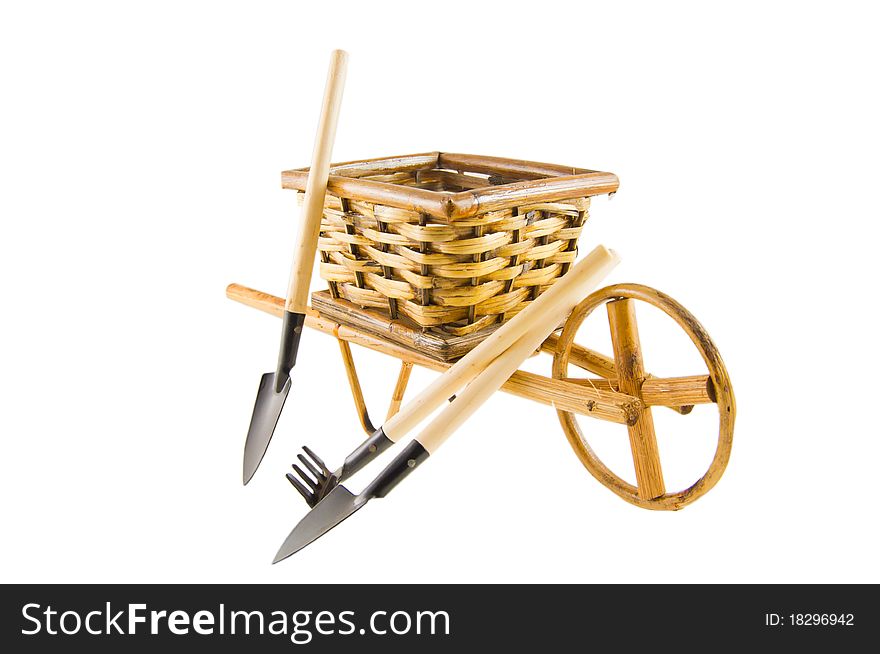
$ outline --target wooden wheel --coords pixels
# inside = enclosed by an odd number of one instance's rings
[[[636,487],[614,474],[597,456],[587,443],[574,413],[562,409],[557,412],[567,439],[583,464],[595,478],[625,500],[643,508],[659,510],[677,510],[699,498],[715,485],[727,466],[731,450],[735,415],[735,401],[729,377],[721,357],[706,331],[688,310],[670,297],[652,288],[635,284],[620,284],[601,289],[590,295],[576,307],[566,322],[554,352],[553,377],[617,391],[634,397],[634,411],[627,425],[637,481]],[[689,488],[676,492],[666,492],[651,411],[651,406],[667,406],[687,414],[694,404],[716,402],[719,414],[719,435],[714,457],[706,473]],[[707,366],[710,375],[661,379],[648,376],[644,371],[635,312],[635,300],[645,302],[661,310],[675,321],[693,342]],[[614,355],[613,359],[574,344],[576,333],[586,318],[601,304],[606,304],[610,325]],[[568,377],[569,360],[574,364],[599,375],[604,379],[578,380]]]

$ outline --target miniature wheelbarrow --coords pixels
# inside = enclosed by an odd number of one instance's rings
[[[399,411],[414,364],[443,372],[503,331],[511,319],[568,277],[577,256],[577,242],[587,220],[591,197],[617,192],[618,178],[610,173],[509,159],[436,152],[331,165],[318,243],[321,276],[328,282],[329,290],[314,293],[303,324],[337,339],[361,425],[370,436],[347,460],[341,474],[349,475],[392,442],[382,428],[376,429],[368,413],[349,344],[353,343],[400,359],[400,371],[391,398],[386,429]],[[591,293],[546,331],[562,326],[536,345],[553,356],[552,377],[519,370],[506,378],[501,390],[554,407],[568,441],[589,473],[621,498],[644,509],[677,510],[699,498],[716,484],[727,464],[731,450],[735,412],[734,394],[724,363],[705,329],[685,308],[665,294],[640,284],[617,284]],[[664,406],[686,415],[698,404],[716,404],[720,422],[716,452],[709,468],[690,488],[670,492],[665,488],[651,409]],[[668,378],[652,377],[644,368],[635,311],[637,301],[649,304],[669,315],[691,339],[707,367],[703,374]],[[580,415],[626,426],[633,455],[636,486],[611,471],[589,447],[577,420]],[[330,504],[340,478],[306,447],[299,478],[288,476],[311,506]],[[606,305],[614,353],[606,355],[574,342],[580,325],[600,305]],[[226,289],[229,298],[279,317],[285,313],[285,300],[234,283]],[[309,178],[308,168],[283,172],[282,187],[304,192]],[[421,460],[410,452],[396,465],[414,467]],[[590,375],[569,376],[570,364]]]

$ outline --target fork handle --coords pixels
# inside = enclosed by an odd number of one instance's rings
[[[467,385],[456,397],[415,439],[431,454],[510,378],[527,358],[532,355],[558,326],[558,321],[543,319],[532,326],[506,351],[493,360],[488,367]],[[590,272],[583,277],[583,281],[560,298],[558,305],[566,307],[566,316],[581,299],[595,288],[619,260],[616,255],[599,257],[591,265],[586,260],[579,265],[586,265]]]

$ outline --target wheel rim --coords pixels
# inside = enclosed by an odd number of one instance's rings
[[[719,431],[715,454],[709,468],[694,484],[683,490],[671,493],[666,492],[658,497],[649,499],[639,496],[638,487],[623,480],[605,465],[588,444],[574,413],[557,409],[559,419],[567,439],[584,466],[597,480],[623,499],[642,508],[661,510],[677,510],[696,500],[710,490],[721,477],[728,463],[731,451],[736,408],[734,394],[726,368],[717,349],[706,331],[691,313],[671,297],[650,287],[634,284],[619,284],[598,290],[582,301],[569,316],[557,344],[553,364],[553,377],[557,379],[567,378],[570,351],[578,330],[588,316],[598,307],[612,300],[628,299],[641,301],[659,309],[675,321],[688,336],[699,352],[708,369],[715,395],[715,401],[719,417]]]

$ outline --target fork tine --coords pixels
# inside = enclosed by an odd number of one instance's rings
[[[298,466],[296,464],[292,464],[292,467],[302,479],[304,481],[311,487],[312,491],[317,491],[319,488],[319,484],[315,481]]]
[[[311,504],[313,500],[313,494],[309,492],[306,488],[294,475],[290,473],[286,473],[286,477],[291,484],[301,495],[305,499],[307,503]]]
[[[319,466],[325,477],[329,477],[331,475],[331,471],[327,467],[323,461],[309,448],[306,446],[301,447],[311,459]]]
[[[319,483],[325,480],[326,478],[319,469],[315,467],[306,457],[301,454],[298,454],[297,457],[300,461],[312,474]]]

